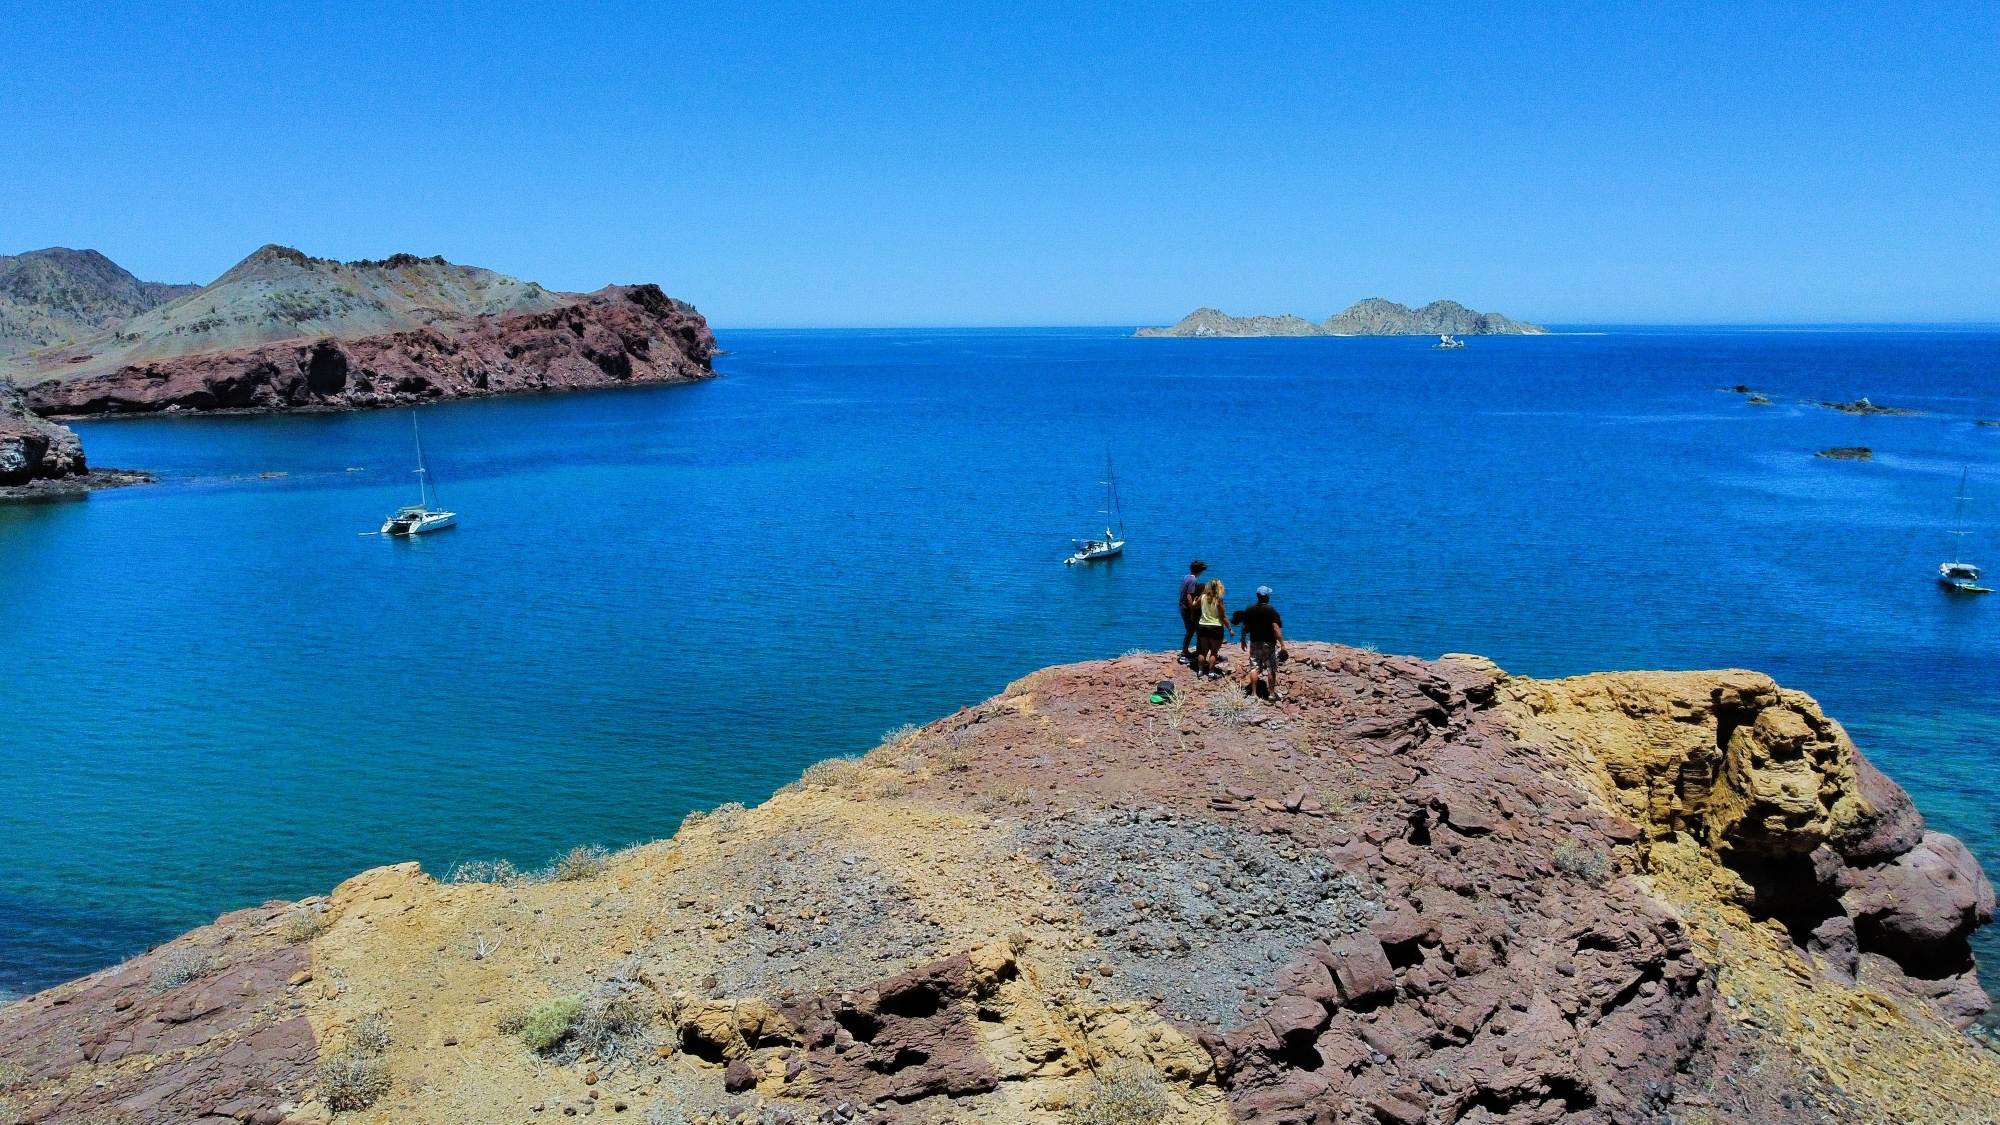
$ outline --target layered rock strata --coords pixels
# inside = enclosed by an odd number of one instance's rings
[[[1993,910],[1987,879],[1806,697],[1742,671],[1519,680],[1474,657],[1421,660],[1295,643],[1282,702],[1247,702],[1236,684],[1197,682],[1166,653],[1055,668],[859,758],[825,761],[762,805],[691,816],[674,838],[561,869],[566,878],[441,883],[409,863],[358,875],[326,898],[236,913],[127,964],[0,1009],[0,1063],[14,1076],[0,1107],[23,1120],[487,1122],[629,1114],[633,1120],[843,1125],[937,1121],[1374,1123],[1984,1121],[2000,1118],[2000,1061],[1954,1027],[1982,1008],[1965,939]],[[1179,685],[1174,703],[1147,702],[1162,679]]]
[[[226,410],[358,409],[498,394],[696,380],[711,377],[716,344],[704,318],[688,304],[666,296],[656,285],[612,286],[555,308],[390,332],[353,339],[326,336],[133,363],[97,375],[48,380],[25,387],[27,405],[43,416]]]

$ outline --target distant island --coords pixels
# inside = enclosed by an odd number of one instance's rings
[[[1546,328],[1495,313],[1478,313],[1454,301],[1440,300],[1416,309],[1380,298],[1369,298],[1318,324],[1292,315],[1231,317],[1214,308],[1200,308],[1169,328],[1139,328],[1135,335],[1142,337],[1371,336],[1430,335],[1521,335],[1546,334]]]

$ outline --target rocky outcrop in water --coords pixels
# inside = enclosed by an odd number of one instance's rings
[[[1547,331],[1540,326],[1516,321],[1497,313],[1477,313],[1453,301],[1437,301],[1416,310],[1378,297],[1362,301],[1318,324],[1293,316],[1232,317],[1212,308],[1200,308],[1173,326],[1165,328],[1140,328],[1136,334],[1145,337],[1359,336],[1428,335],[1505,335],[1542,334]]]
[[[265,411],[383,407],[482,395],[687,381],[711,377],[716,344],[704,318],[691,306],[666,296],[656,285],[612,287],[541,310],[465,320],[350,339],[324,336],[132,364],[96,375],[47,380],[24,388],[28,406],[43,416],[222,410]]]
[[[207,1114],[247,1121],[523,1122],[605,1114],[690,1123],[1267,1122],[1291,1125],[1988,1121],[2000,1114],[2000,1058],[1956,1028],[1984,1008],[1965,939],[1993,913],[1992,887],[1956,840],[1939,834],[1810,699],[1749,672],[1607,674],[1552,682],[1514,678],[1475,656],[1422,660],[1295,642],[1281,702],[1248,701],[1236,684],[1197,681],[1167,653],[1052,668],[859,758],[824,761],[763,805],[690,816],[673,839],[564,863],[541,877],[490,865],[441,883],[409,863],[358,875],[326,898],[238,913],[119,967],[0,1008],[1,1111],[35,1122],[180,1121]],[[1164,679],[1179,685],[1172,703],[1147,702]]]
[[[47,249],[0,257],[0,358],[35,349],[61,345],[122,324],[136,316],[196,291],[200,286],[143,282],[95,250]]]
[[[38,480],[57,480],[86,474],[88,469],[81,443],[74,432],[67,427],[45,421],[29,411],[19,390],[0,379],[0,486],[22,486]]]

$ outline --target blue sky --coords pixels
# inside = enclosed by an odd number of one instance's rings
[[[0,253],[53,245],[98,248],[147,279],[207,281],[265,241],[339,259],[435,252],[570,290],[649,279],[702,308],[718,326],[1167,324],[1197,305],[1321,318],[1364,296],[1418,303],[1440,297],[1555,324],[2000,321],[2000,5],[1977,0],[1923,4],[1062,4],[979,7],[714,3],[695,5],[8,5],[0,15]]]

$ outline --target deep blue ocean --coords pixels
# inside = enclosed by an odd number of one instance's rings
[[[420,412],[434,478],[461,526],[414,543],[362,535],[415,494],[408,413],[160,419],[78,425],[93,464],[160,471],[164,484],[0,511],[0,991],[28,991],[111,963],[235,906],[320,892],[368,866],[417,858],[433,873],[470,858],[540,864],[577,842],[618,845],[670,835],[688,809],[763,798],[817,758],[869,749],[887,727],[939,717],[1040,666],[1178,644],[1175,587],[1190,557],[1204,557],[1237,598],[1268,583],[1292,634],[1423,655],[1466,650],[1542,677],[1618,668],[1753,667],[1815,695],[1941,827],[2000,869],[2000,597],[1951,596],[1936,585],[1963,468],[1970,468],[1967,557],[2000,569],[2000,430],[1974,421],[2000,418],[2000,331],[1660,331],[1477,339],[1455,354],[1416,339],[1142,340],[1097,330],[724,331],[719,379],[698,385],[442,404]],[[1115,457],[1130,547],[1108,564],[1064,568],[1069,538],[1099,530],[1105,451]],[[1804,403],[1866,396],[1922,417],[1851,417]],[[1868,463],[1815,459],[1816,449],[1872,447]],[[1724,389],[1740,383],[1776,400],[1761,408]]]

